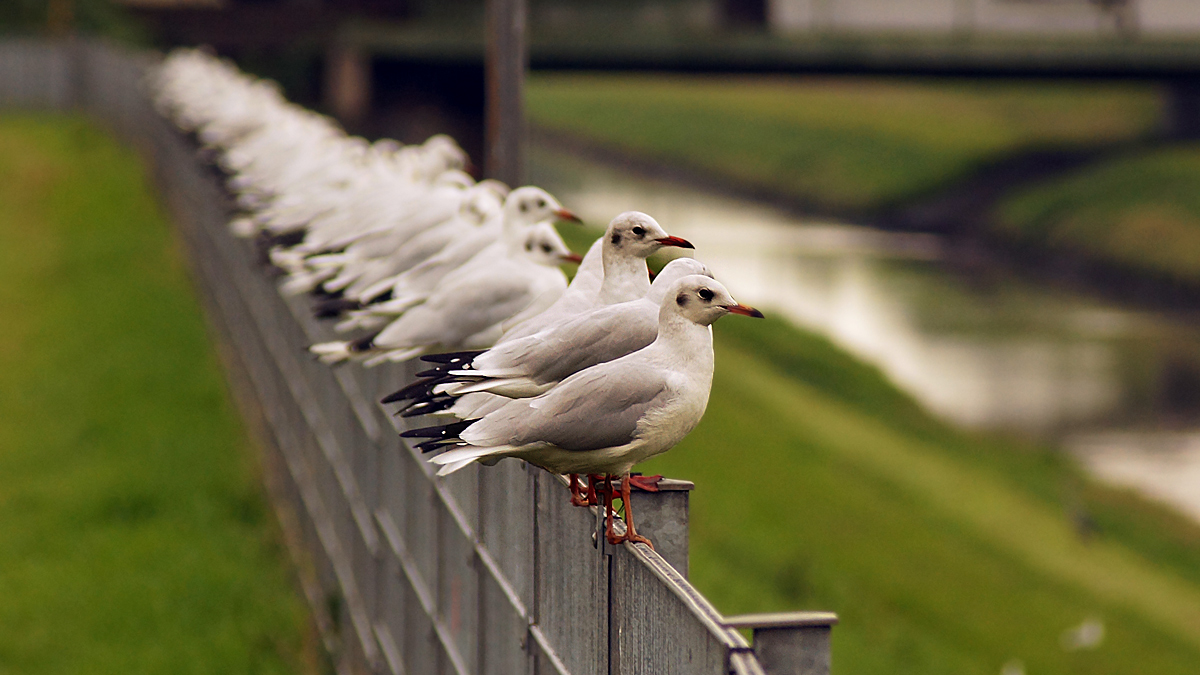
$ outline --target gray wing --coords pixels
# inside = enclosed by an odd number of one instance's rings
[[[632,361],[622,360],[593,367],[572,376],[553,389],[535,398],[515,400],[471,426],[461,437],[474,445],[492,446],[505,444],[519,446],[541,442],[552,444],[564,450],[583,451],[620,446],[632,441],[639,421],[669,389],[663,373]]]

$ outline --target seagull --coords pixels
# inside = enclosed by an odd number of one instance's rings
[[[761,311],[737,303],[722,284],[708,276],[692,275],[675,281],[667,290],[659,308],[657,337],[649,346],[621,358],[577,372],[540,396],[514,400],[483,418],[404,432],[403,437],[429,439],[416,446],[425,451],[447,449],[430,461],[441,466],[438,475],[448,475],[476,461],[492,462],[505,457],[517,457],[555,473],[603,475],[607,484],[616,476],[621,476],[621,494],[626,512],[627,530],[618,536],[612,526],[612,490],[606,495],[607,537],[612,545],[627,541],[651,544],[635,530],[630,505],[630,469],[638,463],[666,451],[683,439],[700,421],[708,402],[714,363],[710,325],[728,312],[761,318]]]
[[[384,403],[411,400],[399,413],[405,416],[431,413],[452,405],[451,412],[461,418],[478,417],[484,412],[490,412],[507,402],[506,398],[527,398],[543,393],[565,378],[585,368],[616,359],[648,346],[657,337],[659,308],[668,289],[677,279],[697,274],[712,277],[711,271],[703,263],[691,258],[679,258],[668,263],[656,278],[644,298],[595,308],[526,337],[502,342],[482,353],[466,352],[463,356],[475,355],[463,364],[430,371],[427,377],[383,399]],[[449,355],[436,355],[429,360],[456,363]],[[490,393],[494,396],[461,398],[472,393]],[[466,404],[460,409],[456,402]]]
[[[491,265],[471,269],[442,285],[423,303],[406,312],[378,333],[354,341],[321,343],[309,347],[323,362],[333,364],[352,358],[365,361],[370,367],[386,361],[401,362],[438,348],[458,349],[488,347],[501,336],[501,322],[516,316],[536,314],[552,304],[566,289],[568,281],[558,265],[572,259],[571,253],[549,221],[530,227],[520,243],[510,244]]]
[[[598,243],[600,247],[600,284],[593,293],[592,263],[586,257],[579,270],[587,275],[576,293],[567,293],[553,306],[545,312],[522,323],[512,322],[501,341],[506,341],[531,335],[544,328],[598,306],[614,304],[643,298],[651,287],[645,259],[665,247],[694,248],[687,240],[668,234],[655,219],[645,213],[630,211],[618,215],[610,222]],[[593,244],[590,255],[598,244]]]
[[[526,228],[550,218],[576,222],[583,222],[542,188],[526,186],[511,191],[505,200],[502,215],[491,229],[485,224],[459,241],[451,244],[437,254],[396,277],[371,286],[362,293],[366,299],[390,292],[390,300],[369,304],[354,312],[336,328],[341,332],[357,328],[376,329],[424,301],[443,284],[453,284],[456,277],[479,274],[502,258],[513,245],[523,245]]]

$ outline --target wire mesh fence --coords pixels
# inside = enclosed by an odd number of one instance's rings
[[[90,41],[0,40],[0,107],[51,110],[84,109],[143,153],[183,243],[240,406],[264,447],[264,475],[316,620],[339,672],[469,675],[792,674],[828,673],[831,615],[811,613],[727,619],[687,582],[687,488],[680,480],[658,494],[638,494],[641,529],[659,544],[662,556],[639,545],[610,546],[601,535],[597,510],[571,507],[564,479],[513,459],[437,479],[424,459],[397,436],[407,425],[375,402],[414,377],[415,365],[328,368],[309,357],[306,346],[335,337],[329,327],[315,320],[305,299],[281,297],[252,243],[232,237],[225,226],[234,210],[218,172],[198,159],[197,147],[155,113],[142,89],[142,75],[155,56]],[[754,648],[738,630],[755,629]]]

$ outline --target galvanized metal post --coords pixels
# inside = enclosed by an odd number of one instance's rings
[[[838,622],[837,614],[826,612],[783,612],[726,617],[724,624],[732,628],[749,628],[753,630],[753,650],[767,675],[829,675],[831,666],[830,643],[832,626]]]
[[[485,115],[486,119],[484,171],[487,177],[498,179],[515,187],[523,183],[525,128],[523,109],[523,90],[527,61],[526,26],[527,7],[526,0],[487,0],[486,9],[487,39]]]
[[[688,512],[690,491],[696,486],[690,481],[664,478],[658,483],[659,492],[633,491],[631,495],[636,530],[652,541],[656,552],[684,577],[688,577],[688,559],[689,541]]]

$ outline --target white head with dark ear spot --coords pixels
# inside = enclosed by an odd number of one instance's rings
[[[684,248],[694,248],[691,243],[683,239],[669,235],[652,217],[642,212],[631,211],[620,214],[611,221],[605,233],[605,251],[619,251],[626,255],[639,258],[645,258],[665,246],[672,246]]]
[[[710,277],[699,275],[690,275],[680,279],[670,286],[662,301],[660,312],[660,323],[669,316],[678,316],[701,326],[708,326],[729,312],[763,319],[762,313],[755,309],[738,303],[721,283]]]
[[[693,258],[676,258],[665,265],[654,279],[650,286],[650,290],[646,297],[650,302],[661,303],[662,299],[671,285],[680,278],[692,275],[702,275],[713,279],[713,275],[705,264]]]
[[[479,183],[470,189],[461,202],[459,210],[460,216],[475,225],[481,225],[492,217],[500,213],[502,208],[502,200],[490,186]]]
[[[526,257],[539,264],[552,267],[556,267],[570,260],[573,254],[550,222],[542,222],[535,224],[527,229],[524,235],[522,249]]]
[[[515,226],[530,225],[543,221],[555,219],[581,222],[578,217],[563,207],[556,199],[543,189],[532,186],[524,186],[511,191],[505,200],[504,205],[505,221],[507,225]]]

